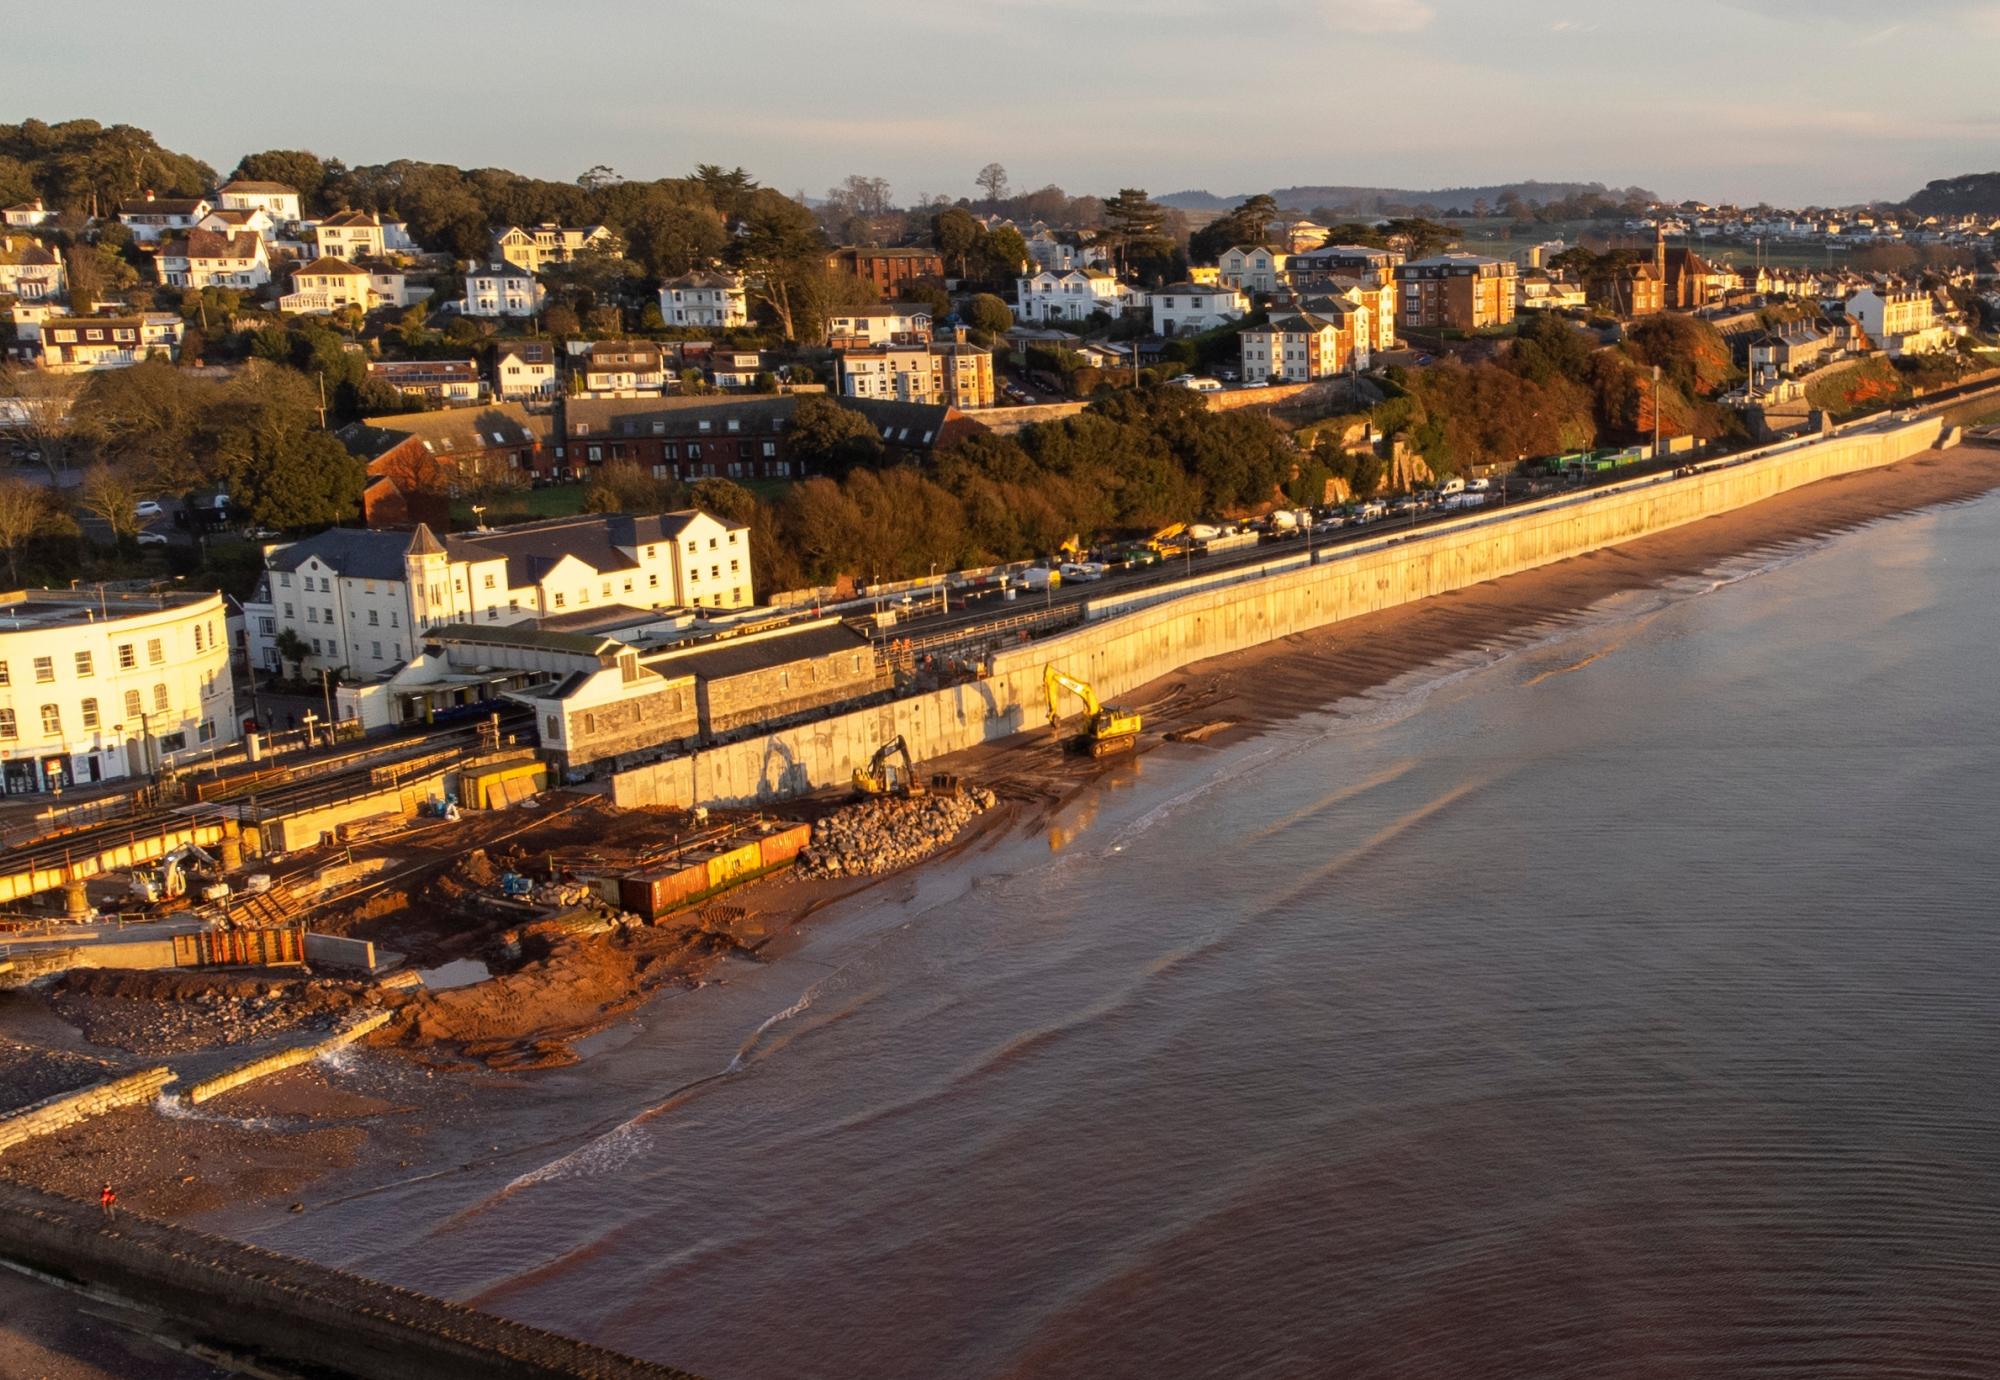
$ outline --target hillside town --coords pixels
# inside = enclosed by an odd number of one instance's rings
[[[1492,7],[1459,0],[901,12],[737,0],[508,27],[422,7],[315,13],[304,27],[190,10],[22,17],[26,71],[0,129],[0,1374],[332,1377],[945,1375],[1622,1373],[1658,1354],[1697,1370],[1857,1367],[1981,1315],[1976,1228],[1986,1220],[1980,1027],[1953,984],[1978,969],[1982,771],[1983,579],[2000,494],[2000,173],[1966,173],[2000,0],[1878,19],[1861,7]],[[1366,141],[1248,116],[1293,73],[1374,114]],[[1719,64],[1671,89],[1622,75],[1713,33],[1767,60],[1756,94]],[[924,66],[922,102],[859,75]],[[758,94],[711,52],[753,55]]]

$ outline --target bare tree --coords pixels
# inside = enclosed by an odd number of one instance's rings
[[[10,582],[19,582],[19,553],[35,537],[60,531],[65,525],[47,490],[37,484],[15,477],[0,479],[0,549],[5,551]]]
[[[102,520],[109,527],[116,541],[135,538],[144,525],[135,510],[141,494],[128,471],[99,462],[87,471],[77,499],[77,506],[83,511]]]
[[[975,182],[984,192],[987,201],[997,203],[1007,196],[1009,185],[1007,170],[997,161],[985,165],[976,176]]]
[[[79,419],[75,404],[84,386],[84,376],[15,365],[0,371],[0,424],[37,450],[53,481],[58,479],[65,462],[70,441],[79,431]]]

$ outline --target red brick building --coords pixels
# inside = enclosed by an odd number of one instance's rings
[[[865,279],[873,284],[886,295],[891,295],[904,284],[924,279],[943,280],[944,264],[939,250],[926,247],[877,248],[847,246],[834,250],[828,257],[828,268]]]

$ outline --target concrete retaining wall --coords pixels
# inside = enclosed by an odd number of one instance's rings
[[[372,972],[376,965],[376,951],[372,942],[345,937],[307,932],[304,938],[305,952],[308,963],[314,966],[322,966]]]
[[[119,1299],[147,1311],[146,1326],[254,1356],[273,1370],[376,1380],[696,1380],[686,1372],[642,1361],[442,1300],[203,1233],[122,1213],[107,1222],[94,1206],[0,1181],[0,1257],[103,1298]]]
[[[383,1010],[351,1022],[327,1039],[311,1044],[282,1050],[247,1063],[189,1086],[183,1092],[184,1099],[191,1104],[197,1104],[257,1080],[310,1061],[320,1055],[345,1046],[387,1023],[394,1013]]]
[[[1567,495],[1433,525],[1411,536],[1394,535],[1322,551],[1320,563],[1192,593],[996,654],[984,680],[640,768],[613,777],[611,798],[621,806],[759,803],[845,782],[883,740],[900,732],[921,760],[1046,724],[1041,671],[1050,661],[1087,679],[1106,697],[1120,695],[1194,662],[1536,567],[1736,509],[1825,478],[1893,463],[1929,449],[1943,437],[1942,424],[1933,417],[1904,422],[1886,421],[1830,438],[1780,447],[1685,476],[1653,475],[1582,495]]]
[[[80,1090],[47,1098],[0,1120],[0,1153],[28,1140],[62,1130],[113,1110],[152,1102],[164,1088],[175,1081],[175,1074],[166,1067],[155,1067]]]

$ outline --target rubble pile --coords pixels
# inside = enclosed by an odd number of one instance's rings
[[[53,1009],[93,1043],[151,1054],[170,1054],[257,1042],[294,1031],[328,1029],[367,1001],[364,985],[341,981],[247,978],[224,974],[75,969],[48,989]]]
[[[905,798],[882,797],[844,808],[814,823],[811,842],[799,857],[798,874],[811,877],[877,875],[915,863],[949,844],[972,818],[993,806],[996,798],[990,790],[967,788],[961,792]]]

